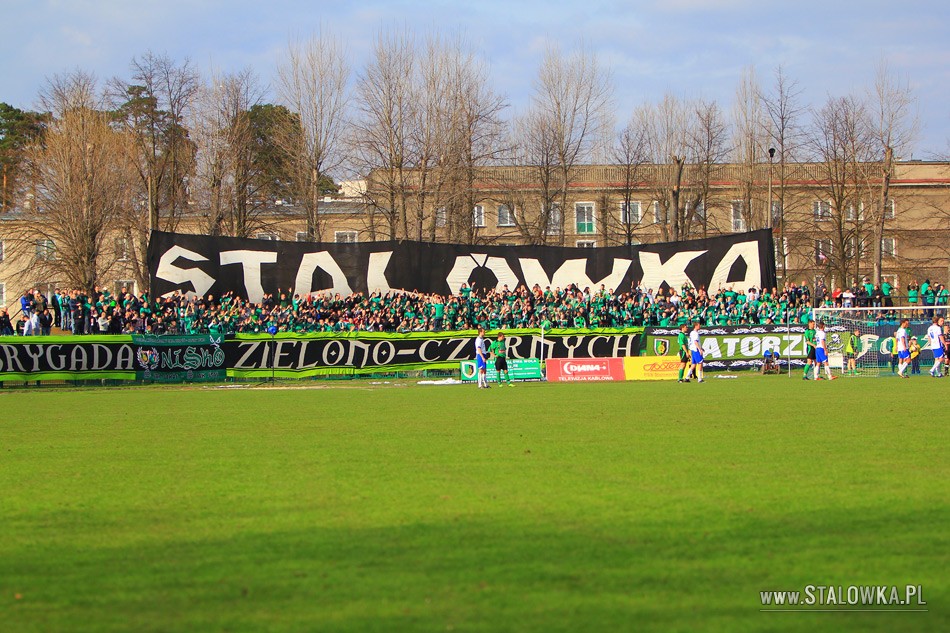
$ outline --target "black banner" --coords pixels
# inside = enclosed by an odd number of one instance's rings
[[[164,336],[115,335],[105,336],[0,337],[0,380],[109,379],[129,380],[133,379],[166,382],[224,380],[227,376],[223,338],[206,335]]]
[[[265,293],[277,295],[278,289],[304,295],[325,290],[334,293],[413,291],[444,294],[457,293],[464,282],[478,288],[515,289],[518,285],[564,288],[571,284],[596,290],[602,285],[619,293],[629,291],[638,281],[644,288],[679,287],[686,282],[713,290],[730,285],[740,288],[775,286],[775,261],[770,229],[690,241],[588,249],[544,246],[473,246],[404,241],[349,243],[300,243],[152,232],[148,256],[153,297],[179,291],[219,296],[230,291],[257,303]]]
[[[225,342],[229,375],[234,377],[259,377],[273,374],[280,377],[301,377],[334,373],[377,373],[421,369],[457,369],[460,361],[475,359],[474,332],[418,333],[401,334],[371,333],[295,335],[279,335],[273,338],[265,335],[241,335]],[[604,330],[557,330],[543,334],[538,330],[505,330],[508,357],[513,359],[528,358],[582,358],[634,356],[640,352],[642,327]]]

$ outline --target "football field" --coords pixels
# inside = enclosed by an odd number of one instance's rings
[[[332,381],[305,388],[146,387],[93,389],[1,389],[0,401],[0,631],[810,631],[950,631],[948,403],[950,379],[843,379],[832,382],[804,382],[795,378],[750,376],[694,383],[520,384],[513,388]],[[780,611],[762,604],[762,591],[801,591],[808,586],[921,586],[925,606],[811,605]]]

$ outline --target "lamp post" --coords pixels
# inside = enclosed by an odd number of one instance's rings
[[[768,177],[768,205],[767,228],[773,228],[772,198],[773,163],[773,160],[776,150],[773,146],[768,149],[769,162]]]
[[[769,161],[768,176],[768,195],[767,228],[773,228],[773,205],[772,192],[773,170],[773,161],[776,150],[774,147],[769,147],[768,152]],[[784,233],[784,210],[780,218],[780,232],[782,261],[783,282],[786,271]]]

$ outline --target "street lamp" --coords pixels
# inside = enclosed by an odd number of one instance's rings
[[[773,146],[768,149],[769,162],[768,177],[768,211],[767,224],[768,228],[772,228],[773,222],[772,199],[773,162],[773,160],[776,150]]]

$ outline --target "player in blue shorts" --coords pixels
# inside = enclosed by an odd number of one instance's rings
[[[821,379],[819,374],[822,366],[824,366],[828,380],[834,380],[835,378],[831,373],[829,360],[827,352],[825,326],[824,322],[819,322],[815,334],[815,361],[814,378],[816,381]]]
[[[693,326],[693,330],[690,334],[689,341],[690,339],[689,348],[693,369],[697,378],[698,383],[704,382],[703,360],[703,356],[699,330],[701,326],[700,322],[696,321]]]
[[[897,347],[898,363],[898,375],[902,378],[910,378],[903,373],[910,364],[910,357],[908,333],[909,319],[903,319],[900,324],[900,328],[896,331],[895,335]]]
[[[487,379],[487,363],[488,353],[485,342],[485,331],[483,327],[478,327],[478,335],[475,342],[476,365],[478,377],[478,387],[488,389],[489,385]]]
[[[933,377],[943,377],[943,372],[940,368],[941,364],[946,364],[947,361],[945,351],[947,341],[943,333],[944,317],[933,317],[933,323],[928,329],[927,333],[929,345],[934,357],[934,364],[930,372]]]

